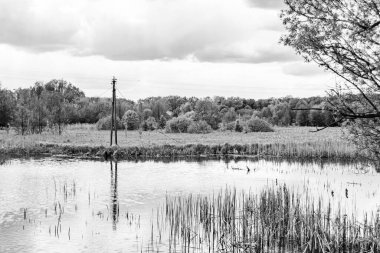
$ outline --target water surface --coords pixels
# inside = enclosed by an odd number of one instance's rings
[[[263,160],[231,162],[217,161],[198,161],[191,162],[179,161],[167,163],[150,161],[144,162],[111,162],[47,159],[40,160],[11,160],[0,166],[0,252],[138,252],[145,251],[150,237],[152,218],[157,207],[163,204],[166,195],[177,195],[190,193],[199,194],[212,194],[226,187],[234,187],[238,190],[257,191],[270,185],[285,184],[301,191],[305,187],[310,188],[313,194],[331,202],[336,207],[340,205],[343,211],[354,211],[359,215],[377,210],[380,203],[380,175],[370,167],[365,165],[316,162],[307,163]]]

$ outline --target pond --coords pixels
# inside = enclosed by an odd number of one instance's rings
[[[129,161],[116,162],[104,161],[64,160],[50,158],[46,159],[9,160],[0,166],[0,252],[145,252],[151,236],[152,218],[158,207],[164,205],[166,197],[187,194],[198,194],[211,195],[227,187],[254,192],[270,185],[284,184],[300,191],[307,185],[311,193],[329,200],[334,205],[339,206],[344,211],[354,211],[359,217],[365,212],[376,212],[380,203],[380,175],[372,167],[361,164],[344,164],[332,162],[297,162],[264,160],[224,161],[220,160],[202,161],[176,161],[168,162],[146,161],[133,162]],[[166,242],[162,242],[164,252]]]

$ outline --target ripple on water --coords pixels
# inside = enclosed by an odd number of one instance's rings
[[[233,162],[214,161],[190,162],[179,161],[170,163],[154,162],[120,162],[116,165],[109,162],[85,161],[57,161],[53,159],[20,161],[13,160],[0,166],[0,252],[136,252],[146,248],[144,243],[149,242],[152,219],[152,214],[164,201],[166,195],[195,194],[212,194],[227,186],[253,191],[257,191],[269,185],[284,184],[300,190],[307,186],[313,194],[323,197],[337,206],[339,201],[347,210],[355,208],[360,215],[365,211],[376,210],[380,202],[380,176],[370,166],[361,171],[357,165],[318,162],[306,163],[262,160]]]

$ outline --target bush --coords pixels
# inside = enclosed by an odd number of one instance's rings
[[[257,118],[252,118],[247,122],[246,129],[247,132],[274,132],[273,128],[271,127],[269,123],[261,119]]]
[[[135,130],[139,128],[139,122],[140,124],[139,116],[136,112],[132,110],[128,110],[124,115],[122,121],[123,119],[123,123],[127,129],[128,130]]]
[[[152,131],[156,129],[157,129],[157,125],[156,121],[154,117],[149,117],[145,122],[146,126],[146,130]]]
[[[173,133],[186,133],[188,129],[188,128],[192,122],[192,120],[188,119],[189,118],[182,116],[178,116],[180,117],[170,119],[166,124],[166,132]]]
[[[146,121],[142,121],[144,122],[140,125],[140,129],[142,129],[144,131],[148,131],[148,126]]]
[[[235,129],[235,124],[237,123],[233,122],[227,122],[229,123],[224,123],[220,124],[219,130],[220,129],[222,131],[234,131]]]
[[[146,120],[153,115],[153,113],[151,109],[144,109],[143,112],[143,119]]]
[[[243,127],[240,123],[238,119],[235,124],[235,131],[238,132],[242,132],[243,131]]]
[[[98,120],[98,123],[97,121],[96,126],[97,130],[111,130],[111,123],[112,119],[111,116],[107,116]],[[125,129],[125,128],[120,119],[117,116],[116,120],[117,124],[117,129],[121,129],[119,130]]]
[[[158,128],[160,129],[164,129],[166,125],[167,121],[165,117],[162,115],[161,115],[159,120],[158,123]]]
[[[195,133],[200,134],[198,133],[203,133],[203,134],[212,132],[212,128],[211,127],[207,122],[202,120],[203,121],[198,121],[192,122],[188,128],[188,133]]]

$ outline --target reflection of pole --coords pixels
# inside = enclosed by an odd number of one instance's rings
[[[116,225],[118,221],[119,213],[118,195],[118,191],[117,186],[118,188],[117,181],[118,173],[117,162],[115,162],[115,170],[113,170],[113,163],[114,162],[110,161],[111,167],[111,190],[110,194],[111,200],[111,208],[112,216],[113,230],[116,230]]]

